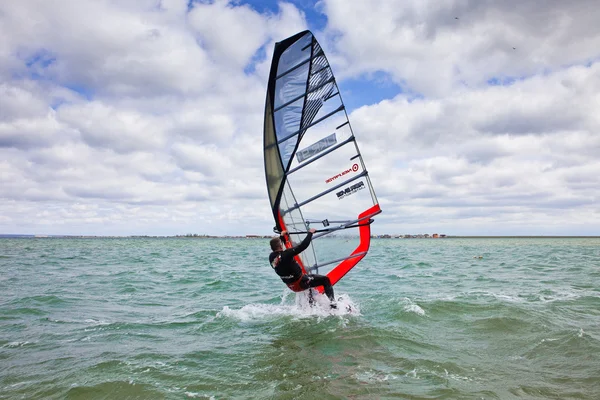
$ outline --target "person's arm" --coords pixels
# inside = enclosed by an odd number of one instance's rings
[[[306,249],[309,245],[311,241],[313,235],[313,231],[309,231],[303,241],[297,246],[292,248],[291,250],[293,250],[293,254],[296,255],[300,253]]]
[[[310,229],[307,234],[307,235],[304,239],[298,246],[285,250],[282,254],[282,258],[285,257],[292,257],[300,253],[306,249],[309,245],[311,241],[313,234],[316,230],[314,229]]]

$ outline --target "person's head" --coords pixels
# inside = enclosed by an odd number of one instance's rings
[[[283,245],[280,238],[279,237],[275,237],[270,240],[270,246],[272,250],[273,251],[283,250]]]

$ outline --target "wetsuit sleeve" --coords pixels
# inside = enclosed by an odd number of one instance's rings
[[[285,250],[282,254],[282,258],[291,258],[305,250],[309,245],[311,241],[313,234],[310,232],[308,232],[306,237],[305,238],[298,246]]]
[[[303,241],[299,245],[294,248],[295,252],[295,254],[298,254],[306,249],[309,245],[311,241],[313,234],[312,232],[308,232],[307,235]]]

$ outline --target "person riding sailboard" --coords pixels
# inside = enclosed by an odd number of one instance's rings
[[[272,267],[286,285],[293,291],[298,292],[317,287],[323,286],[325,294],[329,298],[331,308],[337,308],[335,300],[334,291],[329,278],[327,276],[315,274],[305,274],[300,266],[294,258],[298,254],[307,249],[316,230],[314,228],[309,230],[303,241],[297,246],[286,249],[284,245],[288,231],[283,231],[279,237],[271,239],[270,244],[272,251],[269,257],[269,261]]]
[[[372,218],[381,211],[362,156],[359,149],[331,68],[320,45],[310,31],[303,31],[275,44],[267,88],[263,136],[265,173],[268,195],[275,224],[274,231],[284,237],[272,239],[269,260],[271,265],[289,288],[297,293],[307,290],[311,296],[313,288],[333,299],[333,286],[349,272],[369,252]]]

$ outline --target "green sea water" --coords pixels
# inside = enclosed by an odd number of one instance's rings
[[[267,239],[192,239],[188,238],[52,239],[0,239],[0,399],[518,399],[600,399],[600,239],[374,239],[369,255],[334,288],[341,304],[351,306],[351,311],[304,307],[273,273],[266,259],[269,252]]]

